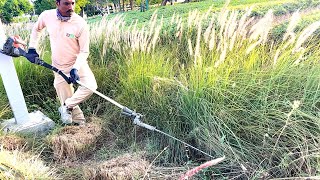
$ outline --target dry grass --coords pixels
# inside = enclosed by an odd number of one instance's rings
[[[95,180],[98,179],[114,180],[133,179],[140,179],[146,172],[149,165],[149,164],[150,163],[143,159],[141,154],[127,154],[129,153],[122,155],[113,159],[106,161],[101,164],[91,165],[88,167],[84,168],[85,179]]]
[[[27,148],[27,143],[26,139],[23,138],[18,136],[12,135],[5,135],[0,137],[0,145],[3,149],[11,151],[16,150],[26,150]]]
[[[74,160],[79,159],[80,155],[87,152],[90,148],[90,147],[95,146],[98,136],[100,136],[101,132],[101,126],[100,124],[91,122],[92,123],[88,123],[84,126],[68,126],[63,128],[58,134],[53,136],[50,141],[51,142],[54,155],[54,158],[59,161],[64,160]]]

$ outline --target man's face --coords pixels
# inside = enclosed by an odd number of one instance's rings
[[[57,7],[62,16],[66,17],[70,17],[74,11],[75,5],[75,0],[60,0],[60,2],[56,2]]]

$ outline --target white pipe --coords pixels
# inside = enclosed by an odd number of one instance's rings
[[[16,71],[13,61],[12,57],[0,53],[0,73],[2,78],[3,84],[5,88],[8,99],[15,118],[15,122],[18,124],[23,124],[30,120],[28,112],[23,94],[21,88]],[[3,46],[3,45],[6,40],[6,36],[1,22],[0,20],[0,46],[2,50]]]

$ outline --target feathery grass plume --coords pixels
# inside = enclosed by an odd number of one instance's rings
[[[239,43],[239,47],[240,47],[245,39],[247,39],[247,37],[249,33],[247,29],[246,29],[249,25],[250,24],[255,20],[255,17],[251,17],[251,18],[247,20],[240,30],[240,36],[242,36],[242,38],[240,42]]]
[[[262,19],[261,19],[255,24],[251,27],[250,32],[251,34],[249,38],[252,41],[258,39],[258,40],[249,46],[246,51],[246,54],[248,54],[257,46],[262,43],[265,43],[267,40],[268,34],[271,29],[272,29],[273,15],[273,11],[270,9]]]
[[[202,19],[205,17],[202,15],[199,20],[197,25],[198,25],[197,35],[196,44],[195,51],[194,56],[195,54],[195,59],[194,64],[197,65],[198,65],[199,62],[197,62],[197,59],[200,55],[200,42],[201,38],[202,26]]]
[[[135,46],[134,45],[135,49],[132,51],[140,51],[141,47],[140,39],[141,39],[142,34],[144,31],[145,26],[144,25],[141,29],[141,32],[140,30],[136,30],[136,32],[135,32],[133,37],[132,42]]]
[[[131,48],[132,52],[133,52],[138,49],[139,45],[138,41],[136,41],[137,36],[138,38],[139,31],[135,28],[137,28],[137,23],[138,21],[136,20],[132,28],[132,29],[131,31],[129,27],[129,32],[127,33],[129,37],[128,36],[129,47]],[[132,33],[129,33],[130,32]]]
[[[272,28],[273,16],[273,11],[271,8],[265,15],[262,19],[261,19],[255,24],[254,24],[250,30],[251,35],[250,36],[249,38],[252,42],[252,40],[256,40],[260,37],[263,43],[266,42],[267,38],[267,36],[269,32]]]
[[[277,63],[278,58],[280,54],[280,49],[277,49],[276,53],[275,53],[273,62],[273,66],[274,68]]]
[[[139,52],[144,52],[146,51],[148,46],[148,42],[147,40],[149,39],[148,32],[144,30],[147,28],[143,26],[141,30],[139,30],[139,34],[136,40],[139,42]]]
[[[155,27],[157,20],[157,15],[156,13],[157,9],[153,14],[149,22],[151,24],[149,30],[148,28],[149,32],[147,36],[146,34],[146,41],[143,43],[146,43],[147,52],[149,53],[151,49],[151,43],[149,46],[147,45],[149,41],[150,42],[153,43],[153,39],[151,42],[152,36],[152,34],[155,35],[157,30],[157,28],[155,28]],[[153,37],[154,39],[154,36]]]
[[[176,31],[179,32],[181,27],[182,22],[182,18],[181,17],[178,21],[176,28]]]
[[[222,50],[218,61],[215,62],[214,67],[216,67],[216,68],[222,63],[223,63],[226,57],[226,53],[227,53],[228,46],[226,44],[224,45],[223,46],[223,50]]]
[[[191,39],[189,38],[188,37],[188,41],[189,53],[191,57],[193,55],[193,51]]]
[[[193,26],[197,27],[199,22],[203,15],[197,10],[197,13],[193,22],[192,26]]]
[[[229,10],[227,9],[223,9],[219,14],[218,23],[220,26],[219,32],[220,38],[221,39],[223,39],[223,33],[225,29],[225,26],[227,26],[226,21],[227,23],[227,18],[229,14]]]
[[[219,51],[223,51],[224,43],[228,42],[226,41],[226,37],[227,38],[225,34],[226,34],[228,23],[227,25],[229,14],[229,10],[225,8],[223,8],[219,14],[218,23],[219,29],[218,27],[219,37],[217,39],[218,44],[216,49],[217,53]]]
[[[283,37],[283,41],[286,41],[289,36],[294,35],[294,29],[298,24],[301,18],[299,11],[300,10],[298,10],[294,12],[290,19],[291,19],[287,28],[286,32]]]
[[[229,6],[230,0],[227,0],[224,5],[222,9],[220,10],[218,18],[218,23],[220,26],[220,36],[222,40],[222,35],[225,29],[225,26],[229,25],[227,23],[226,25],[228,14],[229,16],[229,10],[227,8],[228,4]]]
[[[228,38],[232,37],[235,31],[235,29],[237,25],[237,21],[238,11],[233,11],[235,10],[231,11],[231,13],[227,21],[227,24],[225,28],[224,35],[227,39]]]
[[[198,10],[196,9],[197,10],[189,11],[188,16],[188,22],[187,20],[188,24],[188,28],[190,29],[193,24],[193,22],[196,18],[198,14]]]
[[[160,31],[163,25],[163,17],[162,15],[160,23],[157,27],[154,34],[152,42],[153,51],[155,49],[156,43],[159,38]]]
[[[224,39],[224,43],[227,47],[228,42],[232,43],[231,45],[230,43],[229,49],[232,49],[233,47],[236,36],[233,35],[236,35],[235,30],[237,25],[237,21],[238,11],[232,11],[227,21],[227,25],[225,26],[224,35],[223,34]],[[231,42],[232,40],[233,39],[233,42]],[[230,39],[231,37],[232,39]]]
[[[180,14],[176,15],[175,22],[175,24],[178,24],[180,20],[181,19],[183,18],[178,15]]]
[[[152,15],[152,16],[149,22],[150,26],[149,31],[149,35],[147,36],[151,37],[152,34],[156,24],[157,20],[157,9]]]
[[[215,28],[213,28],[210,35],[209,49],[210,51],[213,50],[213,49],[215,45],[215,37],[216,39],[215,35],[216,37],[215,32]]]
[[[175,20],[175,11],[171,18],[170,25],[174,25],[173,24]]]
[[[296,52],[302,51],[300,50],[304,49],[302,48],[302,44],[319,28],[320,24],[320,21],[317,21],[313,23],[303,30],[301,34],[299,36],[297,40],[294,48],[293,49],[294,54]]]
[[[238,22],[238,26],[236,32],[237,30],[237,34],[244,36],[246,34],[243,34],[244,29],[246,28],[248,24],[249,24],[247,20],[250,15],[252,11],[252,7],[253,9],[252,5],[251,7],[247,8],[246,9],[244,14],[243,14]]]
[[[183,29],[184,25],[183,27],[183,22],[181,22],[180,32],[179,37],[179,41],[181,42],[183,35]]]
[[[234,33],[230,41],[229,51],[232,51],[233,48],[236,40],[237,34],[238,33]]]
[[[205,43],[207,44],[209,41],[209,37],[211,33],[213,26],[213,25],[215,18],[216,17],[212,16],[210,22],[203,35]]]
[[[259,39],[259,40],[253,43],[247,48],[246,53],[247,54],[248,54],[257,46],[262,43],[262,39]]]

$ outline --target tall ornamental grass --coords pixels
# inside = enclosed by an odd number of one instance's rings
[[[212,170],[213,174],[218,172],[228,176],[259,178],[306,176],[314,176],[319,174],[319,144],[320,132],[318,108],[319,92],[318,34],[313,33],[320,27],[320,21],[314,22],[299,32],[293,31],[299,20],[299,12],[294,13],[282,40],[278,43],[268,38],[274,24],[273,10],[269,10],[264,17],[257,19],[251,16],[251,7],[242,13],[224,8],[218,13],[191,11],[186,19],[179,16],[173,16],[164,29],[163,18],[154,13],[146,26],[137,29],[136,22],[125,24],[122,16],[102,21],[92,29],[92,47],[97,49],[92,58],[97,60],[92,62],[107,68],[109,64],[115,62],[118,68],[117,78],[120,89],[117,100],[135,108],[146,115],[145,122],[188,142],[218,157],[225,155],[228,161],[222,166]],[[185,146],[173,140],[153,133],[147,147],[153,149],[160,149],[168,145],[171,147],[160,161],[182,162],[186,160]],[[198,152],[191,151],[191,158],[208,158]]]

